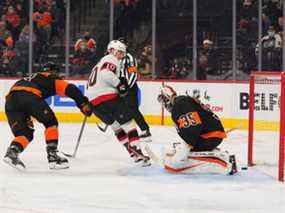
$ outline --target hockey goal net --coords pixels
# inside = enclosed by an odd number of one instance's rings
[[[277,177],[279,181],[284,181],[284,164],[285,156],[284,158],[285,148],[284,144],[285,128],[285,113],[284,109],[285,105],[285,101],[284,97],[285,93],[285,72],[253,72],[250,77],[249,100],[249,112],[248,155],[248,166],[258,165],[265,172]]]

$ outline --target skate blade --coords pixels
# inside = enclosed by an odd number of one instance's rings
[[[143,142],[152,142],[152,138],[150,137],[140,137],[140,141]]]
[[[68,169],[69,168],[69,164],[67,163],[59,165],[55,163],[49,163],[49,169],[54,170]]]
[[[151,163],[149,162],[145,162],[141,164],[141,167],[146,167],[151,166]]]
[[[26,169],[26,168],[20,165],[15,165],[13,164],[11,159],[9,158],[4,158],[3,161],[4,162],[13,168],[17,169],[19,171],[25,171]]]
[[[151,162],[149,161],[147,161],[147,162],[142,160],[140,161],[135,162],[135,164],[141,167],[146,167],[151,166]]]

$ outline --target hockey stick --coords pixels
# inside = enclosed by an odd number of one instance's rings
[[[242,125],[241,123],[240,125],[236,126],[225,131],[227,134],[233,131],[241,129]]]
[[[144,149],[148,155],[154,163],[160,166],[164,166],[163,163],[162,159],[157,156],[146,143],[144,146]]]
[[[81,127],[77,141],[76,146],[73,153],[74,154],[70,154],[62,152],[65,156],[73,158],[75,158],[77,152],[81,139],[85,125],[87,120],[87,116],[85,116],[83,121]]]
[[[106,123],[104,127],[100,126],[97,122],[96,124],[97,126],[100,131],[105,132],[106,132],[107,129],[109,125],[107,124]]]

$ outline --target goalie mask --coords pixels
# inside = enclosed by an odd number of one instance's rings
[[[161,89],[157,99],[160,104],[165,108],[167,109],[167,111],[171,112],[173,107],[173,101],[177,94],[173,88],[167,85],[164,85]]]

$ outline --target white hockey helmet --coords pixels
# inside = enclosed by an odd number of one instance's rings
[[[116,51],[120,51],[124,53],[125,55],[126,51],[126,45],[120,41],[118,40],[114,40],[110,41],[107,47],[107,52],[110,53],[111,53],[111,50],[114,49]]]
[[[173,100],[177,95],[177,94],[174,89],[171,86],[165,85],[160,89],[160,94],[159,94],[157,99],[159,103],[161,103],[163,107],[164,107],[170,112],[171,112],[173,105]]]

